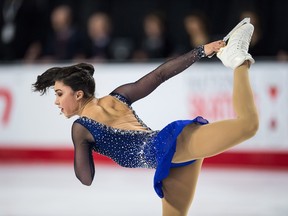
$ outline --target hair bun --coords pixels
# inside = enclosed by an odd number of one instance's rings
[[[82,70],[86,70],[92,77],[94,73],[94,68],[92,64],[84,63],[80,63],[74,66],[81,68]]]

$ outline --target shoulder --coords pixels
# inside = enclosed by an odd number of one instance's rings
[[[131,105],[131,103],[126,97],[121,94],[113,92],[109,94],[111,96],[117,99],[123,103],[129,106]]]
[[[89,119],[85,117],[78,117],[80,118],[76,119],[72,125],[71,131],[72,139],[74,143],[78,143],[80,144],[84,142],[92,142],[95,140],[90,132],[92,121]]]
[[[122,116],[126,114],[131,111],[131,107],[130,107],[125,103],[118,99],[118,98],[111,95],[106,95],[106,96],[99,98],[98,99],[97,104],[86,109],[82,112],[82,116],[85,116],[98,122],[105,123],[106,123],[117,117]],[[75,121],[85,126],[87,125],[87,123],[84,118],[80,118]]]
[[[106,109],[112,108],[113,109],[117,109],[115,110],[121,109],[119,110],[130,108],[130,105],[127,99],[123,96],[119,94],[110,94],[108,95],[103,97],[99,99],[98,105],[103,108]]]
[[[76,119],[73,123],[71,129],[72,135],[75,134],[83,133],[88,131],[89,125],[88,118],[84,117],[80,117]]]
[[[76,119],[75,119],[73,123],[71,128],[73,132],[76,128],[77,129],[79,128],[84,129],[86,127],[86,123],[87,121],[85,117],[80,117]]]

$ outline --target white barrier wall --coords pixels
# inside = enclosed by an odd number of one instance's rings
[[[38,93],[31,92],[31,84],[35,81],[38,74],[55,65],[14,65],[12,66],[0,66],[0,147],[33,147],[42,148],[71,147],[70,130],[71,125],[75,118],[67,119],[59,114],[59,110],[54,104],[54,94],[53,89],[46,95],[40,97]],[[141,119],[154,129],[159,129],[171,121],[178,119],[186,119],[201,115],[211,122],[222,119],[233,117],[232,102],[232,89],[233,73],[219,62],[213,63],[200,63],[195,64],[183,73],[167,81],[149,96],[132,105]],[[260,129],[256,136],[234,149],[280,151],[288,151],[288,63],[258,62],[251,67],[250,77],[260,117]],[[109,93],[119,85],[134,81],[155,68],[160,64],[138,64],[95,64],[96,94],[98,98]]]

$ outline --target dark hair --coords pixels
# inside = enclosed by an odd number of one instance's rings
[[[49,88],[55,84],[55,81],[61,81],[66,85],[71,87],[73,91],[83,90],[84,94],[84,98],[89,98],[94,96],[95,90],[95,81],[93,77],[94,72],[94,68],[91,64],[83,63],[65,67],[54,67],[49,69],[42,74],[37,77],[37,81],[33,84],[32,84],[34,92],[39,91],[42,95],[46,93]]]

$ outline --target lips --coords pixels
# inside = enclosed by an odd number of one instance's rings
[[[63,111],[64,109],[60,107],[57,108],[59,108],[61,113],[63,113]]]

